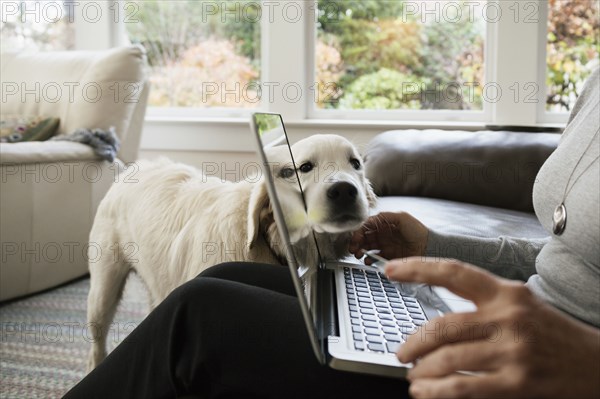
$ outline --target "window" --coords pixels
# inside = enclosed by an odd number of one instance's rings
[[[71,50],[75,48],[74,11],[73,1],[1,1],[2,17],[0,22],[1,40],[0,51],[15,50]]]
[[[136,1],[64,0],[22,1],[2,0],[1,49],[53,50],[74,49],[102,49],[131,42],[143,44],[149,55],[151,90],[147,117],[157,124],[186,119],[181,125],[191,134],[198,131],[198,123],[213,123],[206,130],[220,129],[233,137],[253,109],[282,113],[287,121],[341,126],[343,120],[382,121],[381,125],[403,124],[447,126],[455,122],[461,126],[563,124],[586,77],[598,64],[599,0],[274,0]]]
[[[571,110],[587,76],[598,66],[598,38],[600,34],[598,0],[549,0],[548,5],[546,96],[545,109],[550,112],[567,112]]]
[[[422,110],[482,110],[482,88],[484,81],[484,42],[486,27],[482,12],[482,2],[436,1],[438,2],[320,0],[318,4],[317,27],[317,42],[315,48],[315,75],[318,91],[316,106],[322,109],[359,109],[382,110],[411,109]]]
[[[154,107],[231,108],[255,108],[260,106],[259,80],[261,75],[260,54],[260,3],[253,1],[208,1],[135,1],[126,4],[128,14],[123,20],[130,42],[142,44],[147,50],[150,67],[151,88],[149,105]]]

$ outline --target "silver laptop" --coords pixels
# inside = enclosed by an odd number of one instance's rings
[[[274,159],[269,159],[270,147],[285,146],[277,149],[278,157],[277,162],[281,162],[282,150],[286,157],[285,163],[290,165],[296,171],[293,155],[282,118],[279,114],[255,113],[251,119],[251,126],[256,138],[257,148],[263,163],[268,192],[281,239],[285,246],[286,257],[312,347],[318,361],[335,369],[386,376],[404,376],[412,364],[402,364],[394,354],[410,334],[415,333],[416,328],[431,319],[447,312],[473,311],[474,305],[442,288],[419,285],[402,286],[389,281],[375,267],[353,262],[319,262],[315,265],[298,264],[284,216],[286,206],[297,206],[306,201],[294,201],[294,205],[281,202],[282,193],[278,193],[273,174]],[[304,195],[298,178],[299,195]]]

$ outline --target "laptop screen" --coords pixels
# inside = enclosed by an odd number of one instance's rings
[[[273,183],[279,205],[281,209],[285,226],[278,226],[285,229],[292,245],[298,276],[301,279],[306,297],[310,305],[313,296],[311,291],[320,259],[317,246],[308,219],[306,210],[307,208],[302,186],[300,182],[292,151],[280,114],[257,113],[253,115],[255,127],[261,143],[267,163],[273,179]],[[302,253],[298,252],[298,248],[302,248]],[[306,251],[312,251],[312,254],[307,254]]]

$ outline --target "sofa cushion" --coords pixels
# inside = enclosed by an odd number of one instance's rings
[[[17,166],[21,164],[43,163],[56,162],[79,161],[83,162],[88,161],[96,161],[98,158],[91,147],[81,143],[62,141],[47,141],[45,142],[36,142],[2,143],[0,146],[0,164]]]
[[[371,179],[375,192],[380,196],[400,195],[438,198],[529,212],[533,212],[532,189],[538,170],[558,144],[560,135],[553,133],[532,133],[497,131],[483,131],[477,132],[430,130],[402,130],[385,132],[375,137],[369,144],[365,152],[367,178]]]
[[[381,197],[371,214],[375,214],[386,211],[393,212],[403,211],[412,214],[429,228],[443,234],[460,235],[493,238],[501,236],[507,236],[519,238],[541,238],[546,237],[550,234],[543,228],[535,216],[531,213],[438,199],[414,197]]]

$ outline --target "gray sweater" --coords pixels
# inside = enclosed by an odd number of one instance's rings
[[[576,103],[557,149],[548,159],[539,171],[534,185],[533,199],[536,216],[552,237],[544,240],[531,240],[508,237],[489,239],[448,235],[430,231],[427,252],[428,256],[445,256],[437,252],[439,248],[447,248],[449,242],[467,243],[470,250],[462,260],[475,264],[503,277],[526,280],[529,288],[542,299],[571,315],[593,326],[600,327],[600,167],[598,159],[600,152],[599,132],[600,128],[600,68],[590,76]],[[555,208],[562,200],[568,182],[569,191],[564,202],[567,212],[567,225],[562,235],[552,234],[552,218]]]

